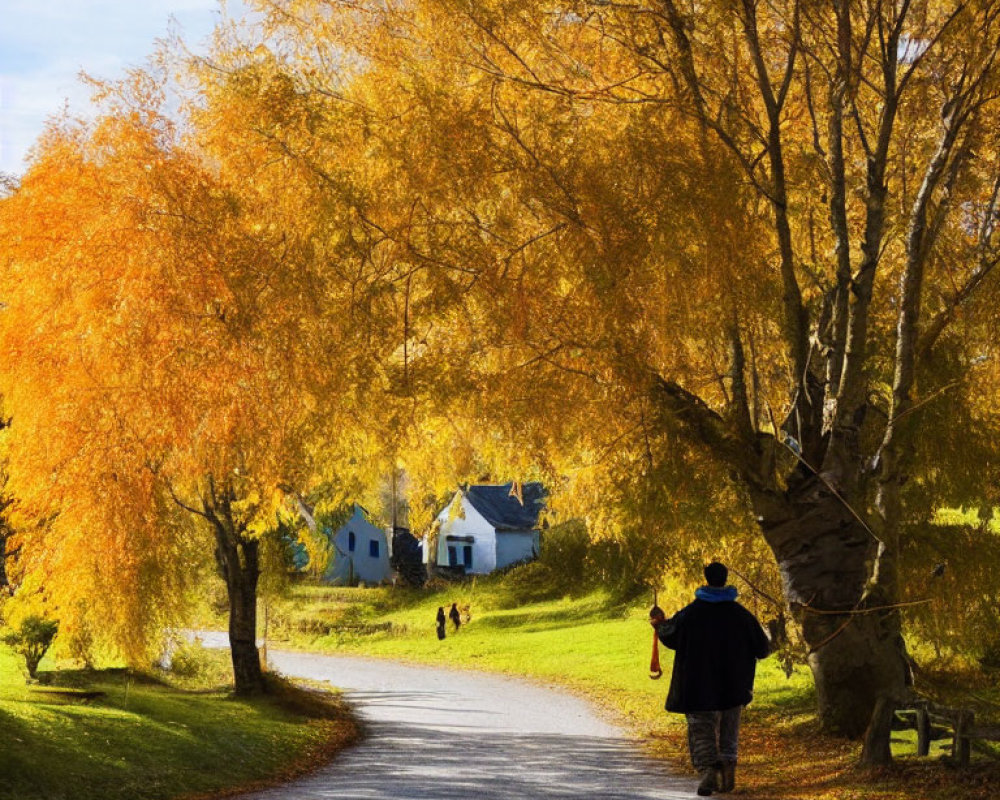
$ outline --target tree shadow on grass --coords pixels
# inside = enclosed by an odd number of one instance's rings
[[[615,604],[609,604],[600,608],[605,614],[600,616],[596,615],[593,606],[576,605],[569,608],[555,608],[543,611],[535,610],[524,612],[515,612],[505,611],[482,616],[476,622],[477,627],[498,629],[527,628],[535,630],[553,630],[568,627],[576,627],[582,622],[591,622],[602,619],[621,619],[623,606]]]
[[[116,748],[105,743],[105,738],[119,722],[81,710],[79,704],[39,703],[29,702],[32,710],[28,719],[21,719],[15,714],[0,713],[0,728],[3,732],[3,743],[0,747],[0,800],[92,800],[102,794],[100,787],[112,787],[120,783],[123,766],[107,755]],[[80,776],[87,776],[81,783]]]
[[[52,787],[45,781],[35,780],[39,773],[39,762],[57,755],[54,748],[39,740],[36,729],[15,715],[0,711],[0,728],[3,732],[3,744],[0,749],[0,800],[13,800],[18,797],[27,800],[45,797]],[[52,795],[57,800],[59,795]]]
[[[98,686],[119,685],[123,687],[128,684],[168,687],[170,683],[151,673],[133,670],[123,667],[101,669],[83,668],[47,670],[38,673],[38,683],[43,686],[55,686],[82,689]]]

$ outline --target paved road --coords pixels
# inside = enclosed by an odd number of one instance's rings
[[[360,744],[343,752],[331,764],[292,784],[247,796],[244,800],[536,800],[559,798],[614,800],[679,800],[695,797],[695,780],[669,775],[661,765],[641,756],[620,730],[601,720],[587,704],[564,692],[490,674],[411,666],[382,660],[269,651],[269,662],[286,676],[328,681],[341,688],[365,721],[368,735]],[[225,645],[225,641],[206,636],[205,645]]]

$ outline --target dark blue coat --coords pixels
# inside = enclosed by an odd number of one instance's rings
[[[666,704],[667,711],[682,713],[723,710],[746,705],[752,700],[756,660],[766,657],[770,651],[770,642],[753,614],[735,601],[736,591],[732,586],[721,589],[702,586],[693,602],[657,627],[658,637],[665,646],[675,651],[673,669]]]

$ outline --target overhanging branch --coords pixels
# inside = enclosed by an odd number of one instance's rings
[[[687,390],[675,381],[668,381],[658,374],[653,374],[651,390],[659,411],[668,415],[671,421],[678,423],[684,434],[695,443],[709,451],[711,455],[737,471],[740,477],[756,490],[768,491],[773,488],[773,480],[765,466],[768,462],[761,448],[761,439],[774,440],[771,434],[739,435],[726,420],[699,397]]]

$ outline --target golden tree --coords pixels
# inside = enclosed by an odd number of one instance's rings
[[[880,711],[864,757],[887,760],[887,712],[907,691],[908,662],[901,634],[899,554],[907,532],[935,504],[988,498],[989,474],[960,452],[989,453],[996,411],[977,401],[984,386],[995,387],[995,325],[988,310],[996,296],[998,151],[996,147],[997,11],[993,3],[713,3],[689,7],[669,0],[568,3],[440,0],[345,4],[287,0],[260,4],[296,94],[355,109],[366,147],[343,158],[381,163],[374,195],[383,200],[358,221],[433,304],[412,307],[406,332],[421,365],[452,365],[433,389],[466,412],[502,422],[512,438],[538,448],[558,472],[581,475],[586,464],[615,464],[603,476],[626,476],[640,496],[634,507],[662,525],[679,503],[705,509],[706,485],[730,486],[775,555],[789,604],[809,645],[823,722],[832,730],[857,736]],[[272,132],[289,158],[308,161],[309,147]],[[323,141],[322,126],[302,141]]]
[[[114,622],[105,629],[135,659],[148,650],[151,636],[182,611],[192,549],[191,516],[211,533],[217,565],[229,591],[229,631],[237,693],[250,693],[263,688],[256,646],[256,597],[261,533],[274,524],[280,485],[295,481],[313,428],[309,306],[294,278],[299,256],[295,243],[255,214],[259,209],[182,144],[174,127],[161,113],[159,83],[139,73],[117,90],[107,113],[92,127],[67,123],[53,127],[41,143],[19,189],[2,203],[4,310],[0,335],[11,356],[2,378],[12,424],[9,432],[11,485],[23,517],[44,521],[27,539],[36,578],[66,613],[87,598],[91,612]]]

